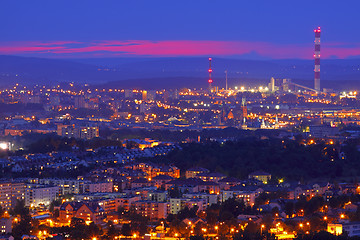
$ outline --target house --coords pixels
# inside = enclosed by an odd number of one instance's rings
[[[137,213],[145,217],[147,217],[151,220],[164,219],[167,217],[167,213],[168,203],[166,202],[158,202],[147,200],[140,200],[142,201],[137,201],[133,203],[134,208]]]
[[[315,183],[311,186],[313,186],[313,194],[316,195],[323,195],[331,186],[331,184],[327,182],[322,182],[324,183]]]
[[[182,222],[186,224],[187,225],[195,226],[199,224],[202,224],[203,225],[207,223],[202,219],[200,218],[185,218]]]
[[[39,238],[37,236],[31,235],[22,235],[21,239],[24,240],[38,240]]]
[[[205,204],[205,199],[193,198],[171,198],[170,200],[170,204],[169,209],[171,214],[176,214],[186,207],[190,209],[196,206],[198,207],[197,211],[203,211],[205,208],[206,202]]]
[[[185,171],[187,172],[185,174],[186,178],[194,178],[198,175],[197,174],[209,173],[210,171],[208,169],[199,167],[193,167],[195,168],[191,168]]]
[[[260,170],[261,171],[256,171],[249,174],[248,177],[250,179],[255,179],[260,181],[264,183],[265,184],[267,184],[271,178],[271,174]]]
[[[232,187],[228,190],[222,190],[220,195],[221,199],[222,203],[223,202],[230,198],[234,198],[243,200],[246,205],[252,206],[255,204],[255,200],[260,194],[260,193],[264,192],[263,188],[261,188],[257,186],[246,186],[239,185]]]
[[[360,236],[360,222],[352,222],[348,223],[329,223],[327,227],[327,231],[335,235],[340,235],[346,232],[347,233],[349,237],[358,236]]]
[[[151,186],[151,182],[150,182],[145,178],[140,178],[138,179],[133,180],[130,184],[131,188],[131,189],[144,187],[148,187]]]
[[[159,166],[155,164],[151,163],[136,163],[138,164],[127,165],[126,168],[134,170],[140,170],[146,173],[147,177],[150,179],[156,176],[161,175],[166,175],[170,176],[174,178],[179,178],[180,176],[180,169],[175,166],[172,165],[168,166]]]
[[[155,187],[160,188],[165,187],[165,184],[170,181],[174,180],[174,178],[170,176],[166,175],[159,175],[155,177],[151,180],[154,186],[157,186]]]
[[[137,196],[128,196],[120,197],[116,198],[115,202],[116,206],[116,210],[117,209],[120,207],[124,208],[127,211],[129,211],[134,202],[142,200],[140,195],[135,195]]]
[[[92,202],[88,202],[82,201],[84,202],[66,202],[61,205],[59,211],[59,221],[63,223],[70,223],[72,218],[78,218],[83,220],[87,223],[93,222],[96,224],[100,224],[105,216],[104,215],[104,209],[96,203]]]
[[[156,191],[152,191],[148,192],[147,199],[150,200],[158,202],[165,202],[167,199],[167,191],[155,190]]]
[[[14,237],[13,236],[9,234],[4,234],[6,235],[0,235],[0,240],[14,240]]]
[[[225,174],[214,172],[216,173],[200,173],[196,175],[196,178],[198,178],[202,180],[203,181],[207,182],[209,181],[218,183],[221,180],[227,177],[225,176],[227,175],[223,175]]]
[[[177,187],[180,191],[184,193],[187,192],[191,193],[194,192],[207,192],[211,194],[216,194],[220,192],[220,188],[218,183],[212,182],[207,182],[200,180],[202,179],[194,178],[190,178],[186,179],[177,179],[170,181],[165,184],[165,190],[168,190],[173,187]]]
[[[0,221],[0,234],[2,235],[7,234],[12,232],[12,218],[1,218]]]
[[[348,203],[346,203],[344,207],[345,211],[350,212],[356,212],[358,208],[358,205],[350,202]]]
[[[357,188],[358,187],[354,184],[341,183],[340,185],[339,183],[340,192],[341,190],[342,194],[356,194]]]
[[[225,178],[224,178],[218,181],[218,182],[220,185],[220,189],[223,190],[229,190],[231,186],[232,187],[240,184],[242,182],[239,179],[231,177],[227,177]]]
[[[182,197],[187,198],[194,198],[203,199],[206,206],[209,206],[213,204],[217,204],[219,200],[219,195],[215,194],[203,193],[187,193],[182,195],[184,196]]]
[[[59,187],[57,186],[46,185],[34,184],[27,184],[27,186],[25,190],[25,206],[33,207],[44,206],[48,206],[54,200],[58,198],[59,194]]]
[[[258,211],[263,212],[270,212],[275,208],[277,208],[280,212],[281,208],[281,204],[280,206],[279,202],[275,201],[272,201],[267,204],[262,205],[258,207]]]
[[[85,189],[86,187],[86,191],[91,193],[106,192],[113,192],[113,182],[111,181],[102,181],[104,182],[99,182],[87,183]]]

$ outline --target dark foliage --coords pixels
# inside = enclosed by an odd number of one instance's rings
[[[12,233],[15,240],[21,239],[22,234],[23,235],[29,235],[31,230],[32,230],[32,219],[28,208],[26,206],[25,208],[25,203],[22,199],[22,201],[17,201],[15,206],[13,210],[12,208],[11,214],[20,218],[19,222],[14,224],[13,226]]]
[[[338,146],[331,147],[324,142],[305,146],[299,142],[291,140],[272,139],[266,140],[259,140],[256,138],[245,138],[235,142],[229,141],[223,144],[216,142],[210,142],[203,144],[196,143],[184,145],[182,150],[175,150],[165,157],[159,157],[152,161],[164,163],[172,163],[184,170],[196,166],[208,168],[211,171],[216,171],[221,172],[230,176],[241,178],[247,178],[248,174],[254,171],[261,169],[270,172],[273,176],[284,177],[288,180],[300,180],[323,177],[332,178],[347,176],[347,177],[360,175],[360,155],[356,147],[359,141],[348,141],[342,149],[348,157],[344,160],[336,159],[330,160],[329,155],[333,156],[333,148],[338,148]]]

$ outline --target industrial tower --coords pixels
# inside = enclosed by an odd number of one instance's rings
[[[315,34],[315,48],[314,57],[315,61],[314,72],[314,89],[319,92],[321,91],[320,84],[320,38],[321,30],[319,26],[318,28],[314,30]]]
[[[208,81],[209,85],[208,89],[210,93],[212,90],[212,83],[213,81],[211,75],[212,75],[212,71],[211,64],[212,59],[210,56],[209,61],[209,70],[208,68],[209,75],[209,79]]]

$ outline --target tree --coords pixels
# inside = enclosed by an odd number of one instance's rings
[[[212,204],[211,206],[206,209],[206,220],[209,225],[215,225],[218,220],[218,218],[220,210],[220,205],[218,204]]]
[[[107,229],[108,227],[106,234],[106,238],[109,239],[114,239],[116,235],[117,236],[119,233],[119,232],[115,227],[112,221],[108,221],[107,224]]]
[[[60,200],[53,200],[50,204],[49,209],[50,213],[55,217],[58,217],[59,215],[59,210],[54,208],[56,207],[54,206],[60,206],[61,202]]]
[[[2,208],[1,204],[0,207],[0,218],[2,218],[5,212],[4,208]]]
[[[119,218],[123,218],[126,212],[124,207],[120,206],[119,206],[117,210],[117,214]]]
[[[125,236],[131,236],[132,234],[132,230],[130,224],[123,224],[121,230],[121,234]]]
[[[321,231],[316,233],[310,234],[300,235],[295,238],[295,240],[327,240],[348,239],[350,238],[346,238],[348,237],[342,238],[345,236],[336,236],[331,234],[331,233],[325,231]]]
[[[128,149],[139,148],[139,144],[133,141],[126,141],[126,148]]]
[[[21,238],[22,235],[29,235],[31,230],[32,230],[32,225],[31,223],[32,219],[29,210],[25,205],[25,204],[24,200],[18,200],[13,210],[11,211],[12,215],[21,217],[19,222],[14,224],[12,232],[13,235],[16,240]]]
[[[143,235],[148,232],[147,228],[148,218],[145,217],[137,213],[134,207],[131,207],[129,211],[124,215],[124,219],[125,218],[131,222],[131,231],[136,232],[137,232],[141,235]]]
[[[289,201],[290,202],[286,202],[285,205],[284,210],[287,216],[291,217],[293,215],[295,207],[294,209],[294,203]]]
[[[78,240],[85,239],[89,237],[89,236],[86,225],[83,222],[75,220],[74,222],[72,218],[70,232],[71,239]]]
[[[186,207],[179,211],[176,217],[181,221],[187,218],[194,218],[196,217],[197,209],[198,211],[198,206],[195,206],[190,209],[187,207]]]
[[[244,212],[245,206],[244,202],[241,200],[242,201],[237,200],[233,197],[228,199],[224,202],[221,205],[219,214],[220,218],[219,220],[222,221],[231,220],[235,218],[240,214]]]
[[[168,191],[169,193],[169,197],[172,198],[181,198],[182,196],[182,194],[178,187],[179,186],[176,186],[172,188]]]
[[[204,240],[204,236],[200,235],[192,235],[194,236],[190,236],[190,240]]]
[[[90,235],[90,239],[91,238],[98,236],[102,234],[102,229],[97,225],[93,222],[91,222],[89,226],[87,228],[87,233],[89,237]]]

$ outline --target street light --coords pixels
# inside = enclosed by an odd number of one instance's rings
[[[164,222],[162,220],[161,222],[163,233],[165,230]]]
[[[265,226],[263,223],[261,226],[261,230],[260,228],[261,232],[261,237],[262,235],[262,229],[266,227]]]

